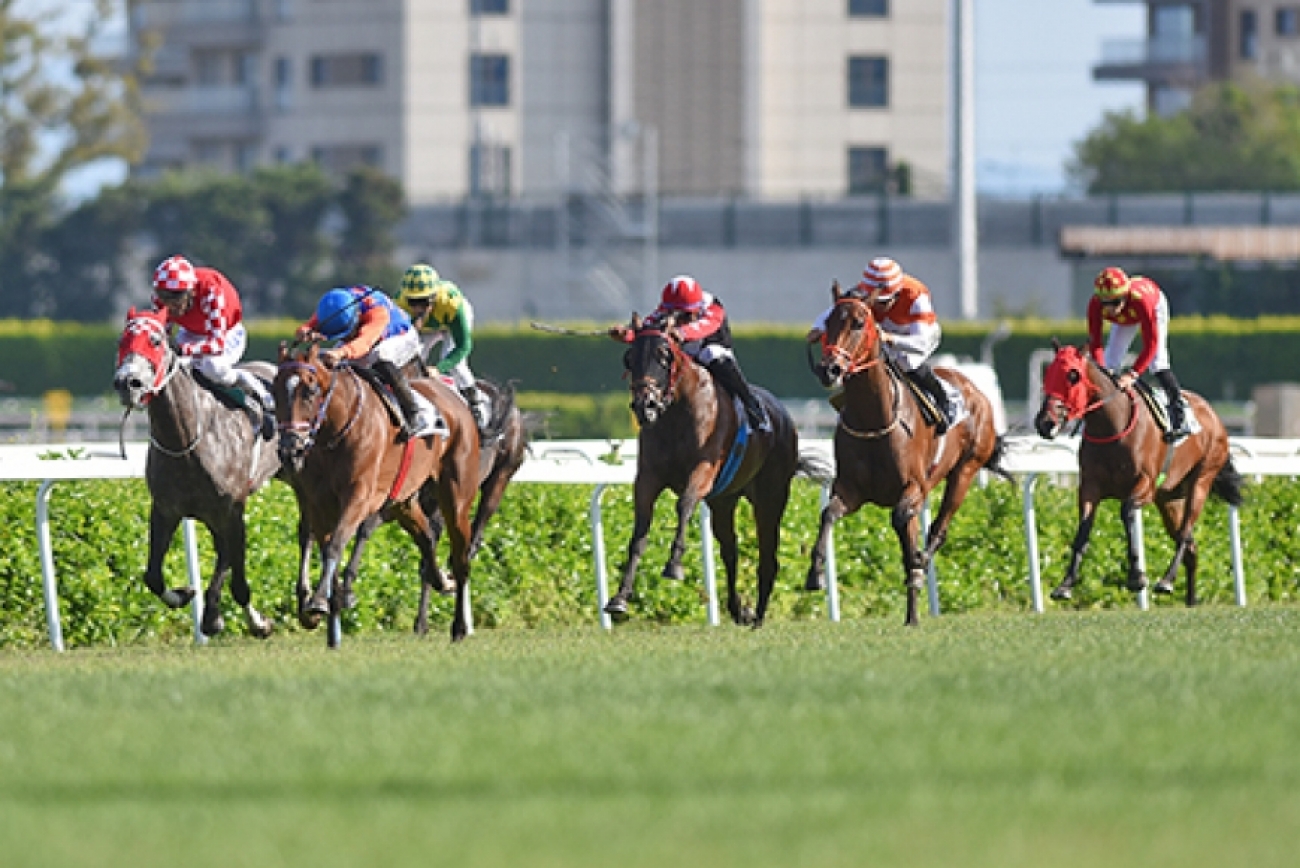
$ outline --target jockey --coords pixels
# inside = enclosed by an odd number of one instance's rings
[[[242,306],[238,292],[229,279],[215,268],[193,266],[184,256],[170,256],[156,267],[152,282],[154,307],[165,314],[165,323],[177,325],[176,339],[180,356],[210,380],[227,389],[242,387],[242,399],[246,410],[258,421],[271,418],[274,408],[273,399],[263,384],[250,372],[236,367],[246,349],[247,336],[242,320]]]
[[[662,291],[660,305],[645,319],[645,323],[653,327],[660,325],[670,316],[675,317],[681,348],[707,369],[716,381],[742,401],[751,428],[769,433],[773,429],[766,410],[753,393],[734,356],[727,314],[721,301],[703,290],[695,279],[686,275],[680,275],[667,282]],[[636,336],[628,326],[614,326],[609,331],[611,338],[630,344]]]
[[[295,331],[295,340],[301,342],[321,338],[338,342],[334,347],[321,353],[320,360],[331,370],[343,361],[350,360],[374,371],[392,390],[405,418],[408,435],[414,437],[428,436],[436,432],[436,420],[429,411],[421,408],[401,367],[420,356],[419,334],[405,313],[380,289],[365,285],[331,289],[322,296],[313,315]]]
[[[474,313],[469,301],[454,283],[440,279],[438,273],[428,264],[415,264],[406,270],[401,282],[401,291],[397,300],[400,307],[409,314],[416,329],[429,335],[427,342],[422,340],[422,352],[426,352],[436,343],[440,343],[440,359],[436,366],[438,372],[451,378],[472,410],[480,431],[485,430],[490,423],[491,407],[488,398],[478,387],[476,379],[468,364],[468,358],[473,346],[472,334]]]
[[[1169,312],[1167,299],[1157,284],[1148,277],[1127,275],[1121,268],[1111,267],[1101,271],[1094,282],[1094,293],[1087,308],[1088,346],[1094,360],[1109,370],[1118,371],[1135,336],[1140,332],[1142,337],[1142,349],[1131,369],[1120,373],[1116,384],[1127,390],[1148,368],[1167,394],[1170,430],[1165,436],[1170,443],[1186,433],[1180,386],[1170,367],[1167,339]],[[1101,338],[1103,320],[1112,324],[1103,353]]]
[[[863,280],[847,292],[870,302],[873,314],[880,327],[883,350],[893,363],[930,394],[939,412],[940,417],[935,430],[941,434],[947,431],[950,408],[946,390],[928,361],[938,346],[942,335],[928,287],[910,274],[905,274],[895,260],[879,256],[869,262],[863,272]],[[832,307],[822,313],[807,335],[809,342],[821,340]]]

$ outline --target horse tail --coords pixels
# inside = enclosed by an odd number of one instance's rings
[[[1007,447],[1005,436],[997,435],[993,449],[988,459],[984,462],[983,467],[1006,480],[1013,481],[1012,476],[1003,465]]]
[[[1243,504],[1243,478],[1236,469],[1230,457],[1216,476],[1212,485],[1212,492],[1234,507]]]
[[[796,467],[796,477],[803,477],[822,484],[829,484],[834,481],[835,473],[833,462],[820,451],[813,449],[806,449],[800,451]]]

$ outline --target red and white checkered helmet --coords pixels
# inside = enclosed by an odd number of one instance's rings
[[[194,290],[197,285],[197,275],[193,264],[182,256],[176,255],[168,258],[158,265],[153,275],[153,287],[155,291],[176,293]]]

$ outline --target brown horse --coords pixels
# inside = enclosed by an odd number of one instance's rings
[[[477,385],[488,396],[492,410],[489,422],[480,439],[479,494],[471,529],[469,556],[471,560],[481,547],[485,526],[499,508],[509,483],[527,458],[528,438],[523,415],[515,403],[511,384],[502,387],[481,378]],[[435,562],[435,569],[438,573],[434,583],[423,582],[416,627],[418,633],[427,628],[427,616],[431,590],[448,591],[448,586]],[[441,511],[429,511],[435,547],[443,529]]]
[[[867,503],[892,508],[891,521],[902,550],[907,596],[905,625],[918,625],[917,597],[931,559],[945,541],[949,525],[981,467],[999,473],[1004,444],[995,429],[993,411],[988,399],[961,372],[936,367],[936,374],[959,391],[967,415],[941,436],[924,419],[914,394],[885,361],[880,330],[867,301],[850,293],[842,293],[837,285],[831,289],[835,304],[826,322],[822,358],[814,371],[825,386],[843,387],[843,403],[833,440],[837,468],[831,496],[823,512],[805,587],[811,590],[823,588],[828,533],[835,522]],[[918,547],[919,516],[930,492],[941,480],[945,482],[942,504],[927,533],[925,548]]]
[[[795,426],[785,407],[764,389],[753,388],[773,424],[769,433],[749,429],[735,402],[717,386],[708,372],[682,350],[671,322],[662,330],[644,326],[633,316],[634,339],[623,360],[630,378],[631,404],[640,425],[637,468],[634,486],[634,526],[620,587],[604,608],[608,615],[625,620],[639,562],[644,552],[656,501],[665,488],[677,494],[677,529],[663,577],[676,580],[684,578],[681,562],[689,519],[702,499],[710,505],[712,533],[719,542],[727,577],[729,614],[736,624],[762,626],[779,566],[777,555],[781,522],[796,472],[812,475],[817,469],[814,456],[800,457]],[[736,589],[738,555],[735,511],[741,496],[750,501],[756,526],[759,552],[757,605],[752,610],[743,605]],[[748,441],[733,449],[742,430]]]
[[[1198,556],[1193,530],[1211,490],[1235,506],[1241,503],[1241,479],[1231,461],[1227,432],[1218,416],[1202,397],[1186,390],[1193,432],[1175,444],[1165,442],[1162,429],[1145,401],[1139,399],[1132,387],[1121,391],[1114,378],[1079,347],[1057,345],[1055,357],[1044,375],[1044,400],[1034,422],[1039,435],[1051,439],[1067,420],[1083,419],[1083,433],[1078,455],[1080,473],[1078,497],[1079,521],[1068,569],[1062,583],[1051,592],[1052,599],[1067,600],[1073,594],[1100,500],[1117,498],[1128,542],[1126,588],[1136,593],[1148,587],[1138,549],[1137,517],[1142,507],[1155,501],[1167,532],[1177,545],[1165,575],[1153,587],[1157,593],[1172,594],[1180,563],[1186,564],[1186,605],[1195,605]]]
[[[197,381],[189,366],[183,363],[168,342],[165,319],[160,312],[131,310],[119,342],[114,386],[123,405],[131,409],[148,408],[150,444],[146,465],[146,478],[151,498],[149,521],[149,554],[144,580],[149,589],[172,609],[187,605],[195,594],[189,587],[165,588],[163,565],[177,527],[183,518],[197,518],[211,532],[216,558],[215,570],[205,592],[200,628],[204,635],[214,636],[225,628],[219,604],[226,576],[230,576],[232,597],[244,610],[250,634],[263,639],[272,633],[272,623],[252,606],[245,565],[246,549],[245,507],[247,499],[281,469],[276,451],[253,425],[244,409],[228,407]],[[275,369],[263,361],[243,365],[268,381]]]
[[[298,590],[300,621],[310,630],[327,615],[331,618],[330,645],[337,645],[337,616],[352,594],[338,574],[344,549],[359,531],[365,536],[382,520],[395,518],[421,551],[421,582],[435,582],[436,569],[433,537],[427,511],[435,500],[449,531],[456,602],[450,637],[456,642],[468,635],[467,594],[469,575],[470,515],[478,481],[479,445],[475,421],[464,401],[440,381],[412,380],[412,387],[433,403],[448,426],[447,434],[402,441],[400,414],[390,410],[366,380],[347,363],[331,370],[320,359],[315,345],[295,358],[284,352],[273,384],[280,433],[279,450],[282,462],[290,469],[301,515],[300,542],[306,547],[306,533],[318,544],[322,562],[321,579],[313,592],[300,575]]]

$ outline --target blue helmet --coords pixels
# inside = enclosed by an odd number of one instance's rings
[[[359,305],[360,299],[347,289],[337,288],[329,291],[323,295],[318,304],[315,313],[317,323],[316,330],[330,340],[336,340],[346,337],[355,329],[359,318]]]

